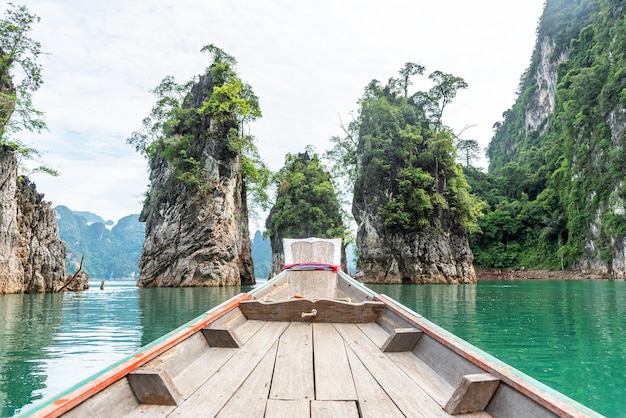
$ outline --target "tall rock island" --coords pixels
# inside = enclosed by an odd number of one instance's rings
[[[17,171],[18,165],[15,152],[3,145],[0,149],[0,294],[15,293],[36,293],[83,290],[89,287],[86,274],[66,276],[65,255],[65,244],[60,240],[55,213],[50,203],[43,200],[44,195],[36,191],[35,184],[29,181],[27,177],[18,176]]]
[[[425,67],[408,62],[400,72],[401,78],[391,79],[385,87],[375,80],[369,84],[360,102],[361,107],[358,118],[351,124],[351,135],[356,141],[355,159],[356,165],[354,194],[352,212],[358,225],[356,241],[358,253],[357,277],[367,283],[450,283],[475,283],[476,277],[472,263],[473,257],[468,242],[468,232],[475,224],[481,205],[480,201],[469,193],[469,187],[461,168],[456,162],[451,132],[442,123],[441,116],[445,106],[466,84],[461,78],[435,71],[428,77],[436,83],[431,90],[410,95],[408,91],[411,76],[424,73]]]
[[[147,155],[150,163],[150,188],[139,220],[146,222],[145,240],[140,261],[140,277],[137,284],[144,287],[165,286],[225,286],[255,283],[248,225],[248,215],[242,149],[248,138],[244,137],[242,125],[246,119],[259,115],[256,99],[249,87],[240,81],[233,69],[234,59],[219,49],[212,49],[214,63],[192,85],[172,87],[171,78],[166,78],[156,91],[165,92],[171,98],[178,94],[179,100],[167,108],[165,121],[160,125],[160,137],[148,145],[135,142],[145,139],[139,132],[129,140]]]
[[[347,231],[343,221],[337,196],[328,171],[322,165],[317,154],[305,152],[300,154],[287,154],[284,168],[278,173],[276,199],[266,221],[266,228],[269,233],[272,252],[272,266],[270,278],[283,270],[285,263],[283,244],[283,238],[345,238]],[[345,241],[341,249],[342,268],[346,271]]]

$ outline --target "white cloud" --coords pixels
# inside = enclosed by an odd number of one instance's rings
[[[457,131],[468,125],[477,125],[466,133],[486,147],[492,135],[492,126],[513,103],[519,78],[528,65],[535,40],[535,31],[544,0],[504,1],[496,0],[420,2],[406,0],[374,1],[288,1],[218,0],[201,2],[186,0],[129,1],[27,0],[23,3],[42,20],[33,26],[33,35],[51,55],[42,58],[44,85],[35,95],[36,105],[44,111],[51,131],[38,137],[23,137],[40,149],[50,150],[44,161],[62,172],[59,178],[34,177],[39,189],[48,199],[76,210],[88,210],[114,220],[141,210],[140,201],[148,181],[145,164],[124,141],[137,128],[155,101],[149,92],[168,74],[183,82],[204,71],[210,58],[198,51],[205,44],[214,43],[237,58],[240,76],[251,85],[260,99],[264,117],[251,126],[262,155],[274,170],[282,166],[286,152],[301,152],[309,143],[324,151],[330,136],[340,134],[339,118],[348,121],[366,84],[375,77],[385,83],[406,61],[421,62],[430,71],[437,69],[465,78],[470,89],[460,92],[443,119]]]

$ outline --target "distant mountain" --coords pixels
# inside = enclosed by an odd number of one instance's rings
[[[251,242],[251,248],[255,277],[264,279],[269,277],[272,261],[272,255],[270,242],[269,238],[263,237],[263,234],[258,230],[257,230]]]
[[[139,273],[138,266],[138,261],[141,254],[145,233],[145,224],[138,221],[138,215],[129,215],[119,220],[111,229],[107,228],[114,222],[105,220],[94,213],[81,211],[73,211],[65,206],[58,206],[54,208],[57,216],[60,237],[66,243],[67,259],[67,269],[70,274],[77,270],[82,256],[84,255],[83,268],[94,279],[124,278],[137,277]],[[255,277],[264,279],[268,277],[271,269],[272,256],[269,238],[264,237],[261,231],[257,230],[251,242],[251,246]],[[347,248],[348,266],[349,273],[353,274],[355,269],[354,248],[351,243]]]
[[[58,206],[54,208],[57,215],[60,237],[66,244],[67,257],[66,259],[68,272],[72,273],[77,270],[83,256],[83,267],[91,278],[123,278],[134,277],[138,275],[138,261],[141,254],[145,228],[144,223],[138,222],[138,215],[130,215],[121,219],[110,230],[107,226],[113,225],[113,221],[105,221],[99,216],[90,212],[81,212],[73,211],[64,206]]]
[[[111,220],[105,221],[104,219],[97,215],[93,213],[85,211],[72,211],[72,213],[76,216],[78,216],[84,218],[88,225],[90,225],[94,223],[102,223],[106,225],[106,226],[110,226],[114,224],[115,223]]]

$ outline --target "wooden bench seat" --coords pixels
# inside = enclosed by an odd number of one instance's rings
[[[377,320],[384,308],[384,303],[375,301],[349,302],[344,299],[333,299],[325,298],[317,299],[301,298],[277,302],[253,300],[241,302],[239,307],[246,317],[250,320],[284,321],[295,322],[324,322],[347,323],[360,323],[373,322]]]

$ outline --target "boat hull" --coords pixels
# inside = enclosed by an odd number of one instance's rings
[[[238,295],[57,396],[25,412],[23,416],[50,417],[63,416],[245,416],[422,417],[470,416],[475,417],[596,417],[600,415],[535,380],[464,341],[390,298],[372,291],[333,266],[296,264],[272,280],[248,293]]]

